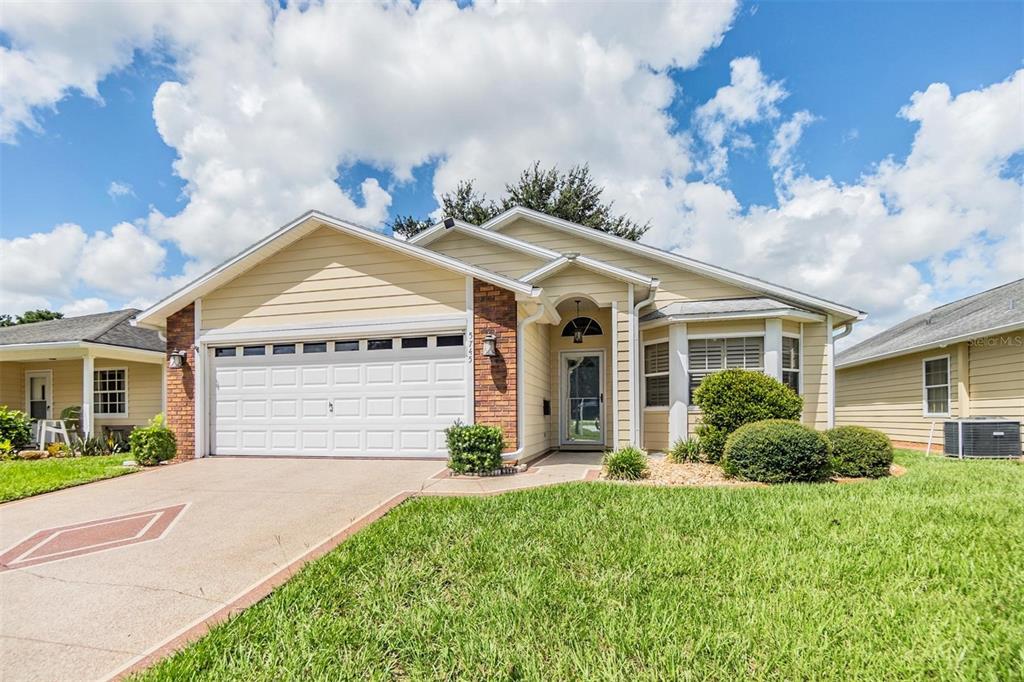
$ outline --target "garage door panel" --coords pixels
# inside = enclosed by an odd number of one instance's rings
[[[462,348],[429,348],[338,352],[312,357],[301,352],[294,355],[236,356],[212,357],[211,416],[212,451],[216,454],[406,457],[443,457],[446,449],[444,431],[455,419],[466,419],[469,364]]]

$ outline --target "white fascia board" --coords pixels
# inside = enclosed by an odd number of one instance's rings
[[[795,309],[782,310],[752,311],[713,313],[704,313],[685,315],[671,315],[666,317],[639,323],[642,329],[649,329],[681,322],[704,322],[728,320],[763,319],[796,318],[802,321],[817,322],[825,322],[826,316]]]
[[[556,259],[562,255],[556,251],[492,231],[485,230],[479,227],[463,221],[456,221],[454,228],[445,228],[443,224],[439,224],[413,237],[409,242],[420,245],[427,245],[453,232],[458,232],[470,235],[479,239],[546,260]]]
[[[867,316],[864,312],[784,287],[677,254],[619,237],[522,207],[514,207],[479,226],[487,230],[498,230],[518,218],[527,218],[551,227],[643,255],[683,269],[746,288],[778,296],[858,320],[862,320]]]
[[[85,341],[26,343],[0,346],[0,360],[17,361],[28,361],[34,359],[47,359],[51,351],[81,351],[80,355],[85,355],[89,350],[93,358],[109,358],[154,363],[162,363],[165,358],[165,354],[161,352],[123,346],[117,346]],[[65,352],[62,357],[78,357],[79,353],[69,355]]]
[[[309,211],[239,254],[206,273],[173,294],[134,317],[134,323],[144,327],[160,326],[154,319],[164,320],[168,315],[221,284],[221,276],[231,269],[259,256],[259,252],[273,242],[300,226],[314,220],[345,233],[358,237],[392,250],[404,253],[447,269],[485,281],[529,297],[539,296],[539,290],[525,283],[506,277],[424,248],[410,242],[403,242],[370,229],[356,225],[317,211]]]
[[[522,281],[531,283],[539,279],[558,271],[569,264],[569,260],[564,257],[559,257],[526,274],[521,277]]]
[[[1024,325],[1020,320],[1005,325],[963,334],[909,347],[895,351],[888,352],[849,362],[836,363],[836,369],[843,369],[913,353],[944,347],[953,344],[1016,330],[1024,329]]]
[[[623,280],[627,282],[654,288],[660,283],[657,279],[603,262],[599,260],[584,256],[569,257],[562,256],[521,277],[522,281],[531,283],[553,274],[564,268],[574,265],[611,278]]]
[[[414,333],[460,331],[467,329],[467,314],[440,316],[426,316],[414,318],[358,320],[342,324],[313,324],[298,326],[263,327],[232,330],[214,330],[205,333],[197,340],[203,344],[214,345],[270,342],[275,341],[317,341],[343,339],[369,335],[390,336]]]

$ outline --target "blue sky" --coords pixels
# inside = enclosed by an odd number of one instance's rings
[[[765,80],[779,85],[787,94],[768,113],[740,127],[750,144],[728,144],[728,170],[712,182],[739,203],[741,214],[755,204],[778,209],[779,178],[769,159],[774,134],[795,112],[807,110],[815,119],[803,129],[790,164],[801,177],[832,180],[837,187],[856,184],[888,157],[901,164],[909,154],[921,123],[898,115],[913,95],[938,82],[947,84],[953,96],[1006,81],[1022,66],[1024,11],[1023,3],[840,3],[775,2],[741,4],[717,44],[702,51],[696,65],[653,69],[675,85],[675,93],[663,109],[671,118],[672,134],[686,138],[691,167],[676,182],[708,182],[700,157],[714,144],[701,137],[695,123],[700,108],[730,83],[730,65],[736,58],[755,57]],[[177,276],[199,248],[161,232],[146,220],[154,207],[164,217],[180,214],[195,197],[173,165],[182,152],[158,130],[153,99],[165,81],[190,81],[182,72],[183,52],[139,40],[125,64],[110,66],[95,80],[99,98],[68,85],[52,106],[34,107],[36,130],[20,127],[14,140],[0,146],[0,228],[4,241],[46,232],[63,223],[79,224],[87,237],[125,221],[154,236],[164,252],[156,278]],[[363,205],[362,184],[371,177],[391,196],[386,216],[434,211],[438,168],[458,157],[457,143],[437,143],[440,154],[414,163],[411,178],[396,179],[395,165],[341,147],[334,180],[356,205]],[[942,272],[927,265],[950,254],[921,252],[901,256],[920,273],[920,280],[900,293],[920,306],[993,283],[984,277],[961,277],[940,291],[935,282]],[[53,306],[92,296],[115,306],[130,300],[87,279],[44,299]],[[29,52],[34,45],[22,26],[3,26],[2,44]],[[583,153],[553,147],[549,156],[535,155],[543,162],[602,162]],[[1019,182],[1020,151],[999,172]],[[982,231],[972,227],[960,235],[959,249],[970,249]],[[108,192],[115,181],[131,188],[118,195]],[[10,295],[5,308],[30,298]],[[998,244],[1003,237],[989,235],[983,238]],[[514,174],[511,160],[503,178]],[[414,106],[397,99],[394,107]],[[292,215],[309,207],[295,205]],[[453,112],[463,107],[452,99]]]

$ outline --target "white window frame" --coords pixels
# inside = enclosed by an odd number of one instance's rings
[[[124,366],[117,366],[115,367],[104,367],[94,368],[93,375],[92,415],[93,419],[103,419],[110,418],[127,417],[129,413],[129,380],[128,367]],[[124,372],[124,398],[123,402],[124,408],[124,412],[100,412],[97,408],[97,393],[99,393],[99,378],[97,375],[101,372],[109,372],[112,371],[120,371]],[[108,391],[101,391],[107,393],[114,393],[117,391]]]
[[[670,373],[671,361],[669,339],[667,337],[643,342],[643,353],[641,359],[641,395],[643,398],[644,411],[657,412],[669,410],[671,405],[671,388],[668,398],[668,402],[663,406],[648,406],[646,403],[647,394],[646,389],[648,377],[657,377],[662,376],[669,377]],[[669,350],[669,367],[663,372],[656,372],[648,374],[646,371],[646,359],[648,346],[656,345],[664,343]]]
[[[922,408],[923,416],[928,417],[950,417],[952,408],[952,375],[951,356],[948,354],[944,355],[923,358],[921,362],[922,400]],[[926,364],[935,360],[945,360],[947,369],[947,379],[945,384],[935,384],[931,385],[927,384]],[[928,389],[941,387],[945,386],[947,390],[946,410],[943,412],[930,412],[928,402]]]
[[[788,372],[797,374],[798,395],[803,395],[804,391],[803,368],[803,342],[802,335],[798,333],[783,332],[781,337],[794,339],[798,342],[797,357],[798,368],[794,369],[786,369],[780,360],[780,380]],[[781,348],[784,350],[784,346]]]

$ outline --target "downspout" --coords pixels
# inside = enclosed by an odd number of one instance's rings
[[[642,413],[640,409],[639,374],[639,349],[643,346],[640,342],[639,317],[639,310],[644,307],[654,302],[658,288],[660,284],[660,280],[656,278],[652,280],[647,298],[635,304],[631,313],[632,319],[637,321],[632,325],[636,338],[629,340],[633,351],[630,358],[630,378],[632,402],[631,408],[635,417],[633,421],[634,426],[633,431],[630,435],[630,439],[634,445],[639,445],[642,428]]]
[[[524,395],[525,373],[523,365],[523,336],[525,328],[543,316],[546,311],[546,304],[542,301],[538,301],[539,305],[537,312],[519,321],[517,325],[516,370],[517,406],[517,449],[513,452],[504,454],[502,459],[517,461],[521,459],[525,447],[524,442],[524,430],[525,417],[524,410],[525,400]]]

